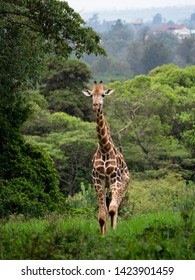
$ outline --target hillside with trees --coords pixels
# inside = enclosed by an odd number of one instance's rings
[[[101,75],[105,76],[107,81],[119,80],[121,81],[132,78],[136,75],[146,74],[155,67],[165,64],[174,64],[182,68],[191,65],[195,65],[195,28],[194,13],[190,14],[188,19],[184,20],[178,24],[172,20],[165,21],[160,13],[157,13],[148,21],[144,23],[140,14],[140,18],[129,21],[125,21],[121,19],[110,21],[100,21],[98,14],[93,15],[88,21],[89,25],[99,32],[101,39],[101,43],[107,53],[107,58],[95,57],[94,55],[85,57],[84,61],[86,62],[93,73],[95,79],[102,79]],[[183,30],[184,34],[181,40],[178,36],[178,30]]]

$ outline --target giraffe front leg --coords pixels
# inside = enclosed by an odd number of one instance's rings
[[[104,235],[106,233],[107,227],[107,223],[108,213],[106,203],[106,197],[105,192],[103,188],[99,186],[100,187],[95,186],[97,196],[98,200],[98,221],[100,225],[100,229],[101,235]]]
[[[121,188],[121,184],[118,182],[116,182],[111,185],[112,197],[112,199],[109,208],[109,214],[111,218],[111,228],[114,229],[116,228],[118,213],[118,208],[121,202],[121,191],[120,193]]]
[[[107,227],[107,211],[105,214],[105,210],[103,214],[101,209],[100,208],[98,215],[98,219],[100,226],[100,231],[101,235],[104,235],[106,233]]]

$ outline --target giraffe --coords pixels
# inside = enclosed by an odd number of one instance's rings
[[[122,154],[117,150],[111,137],[109,127],[105,118],[103,111],[103,100],[104,96],[109,95],[114,92],[114,89],[108,89],[104,90],[102,80],[98,85],[95,80],[92,91],[86,89],[82,91],[87,97],[92,97],[92,101],[93,109],[96,114],[96,126],[97,136],[99,144],[97,149],[93,157],[92,162],[93,167],[92,174],[92,179],[94,187],[96,192],[98,203],[98,219],[100,227],[100,231],[103,236],[106,232],[107,228],[108,212],[111,218],[111,227],[113,230],[116,226],[119,206],[126,192],[130,179],[130,175],[126,164]],[[106,202],[106,192],[110,190],[112,197],[109,207],[107,207]]]

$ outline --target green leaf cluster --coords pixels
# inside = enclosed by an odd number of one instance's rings
[[[47,126],[47,134],[40,133],[40,137],[32,133],[33,135],[26,136],[27,142],[41,146],[54,160],[56,169],[60,175],[60,179],[61,191],[66,194],[70,194],[72,195],[80,190],[80,183],[83,182],[87,183],[91,182],[91,160],[94,152],[97,146],[95,127],[94,123],[90,123],[81,121],[80,119],[62,112],[57,112],[49,116]],[[33,127],[36,127],[36,123],[31,122],[31,128],[26,128],[29,132],[29,129],[33,131]]]
[[[43,94],[48,102],[48,109],[53,112],[65,112],[71,115],[77,116],[84,120],[92,120],[91,111],[91,104],[81,97],[81,92],[88,82],[91,77],[91,73],[85,64],[80,61],[71,59],[67,60],[60,59],[62,60],[52,58],[48,62],[47,67],[47,71],[43,77],[40,89],[40,93]]]

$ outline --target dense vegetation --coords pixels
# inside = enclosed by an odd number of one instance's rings
[[[117,147],[121,148],[132,176],[129,188],[129,197],[120,210],[119,225],[117,230],[100,239],[98,224],[96,220],[97,202],[91,181],[91,159],[97,146],[94,115],[91,102],[81,92],[83,88],[88,86],[92,75],[87,66],[76,58],[85,53],[106,54],[99,45],[100,37],[90,28],[86,26],[81,18],[66,3],[53,0],[39,1],[10,1],[0,2],[0,99],[0,259],[126,259],[131,258],[140,259],[191,259],[195,257],[194,239],[195,153],[195,66],[179,67],[173,64],[162,65],[151,70],[144,75],[138,75],[132,79],[127,78],[124,82],[116,80],[106,86],[115,88],[115,93],[106,99],[104,105],[105,114],[111,129],[112,136]],[[119,21],[113,30],[122,36]],[[129,28],[124,27],[124,39]],[[102,76],[104,67],[100,63]],[[106,66],[108,60],[101,60]],[[127,36],[131,41],[131,33]],[[73,59],[68,59],[71,53]]]
[[[45,67],[46,60],[57,55],[66,58],[73,53],[78,57],[85,53],[105,54],[104,50],[99,45],[99,37],[90,27],[86,27],[80,15],[76,13],[68,6],[67,2],[61,2],[54,0],[42,1],[38,0],[32,1],[25,1],[21,0],[11,1],[1,1],[0,6],[0,96],[1,99],[0,106],[0,190],[1,211],[0,216],[8,215],[11,213],[23,213],[37,216],[48,210],[56,209],[58,204],[63,205],[64,200],[59,190],[57,175],[50,157],[41,149],[33,146],[25,141],[21,133],[21,126],[27,120],[31,110],[30,102],[31,94],[27,92],[31,88],[35,88]]]
[[[162,178],[171,172],[176,173],[187,181],[194,180],[194,169],[195,165],[194,156],[194,121],[195,98],[194,93],[195,86],[194,76],[195,70],[194,66],[183,69],[173,65],[164,65],[153,70],[146,76],[138,76],[123,83],[115,82],[109,85],[115,89],[115,94],[105,100],[105,111],[114,141],[122,150],[130,170],[136,178]],[[41,88],[40,93],[36,92],[31,95],[35,97],[36,109],[36,114],[24,124],[23,131],[27,140],[44,148],[54,160],[57,169],[61,179],[61,190],[68,195],[79,191],[81,182],[87,184],[91,183],[91,165],[90,161],[97,145],[95,123],[87,121],[94,119],[90,101],[83,96],[81,92],[83,84],[75,70],[74,75],[79,78],[71,89],[56,89],[55,85],[62,75],[63,70],[59,68],[58,72],[49,72],[50,76],[45,80],[46,86]],[[64,69],[73,62],[63,62]],[[51,79],[53,83],[53,88],[48,86]],[[81,72],[83,68],[82,62],[80,66]],[[67,83],[71,88],[71,82]]]

